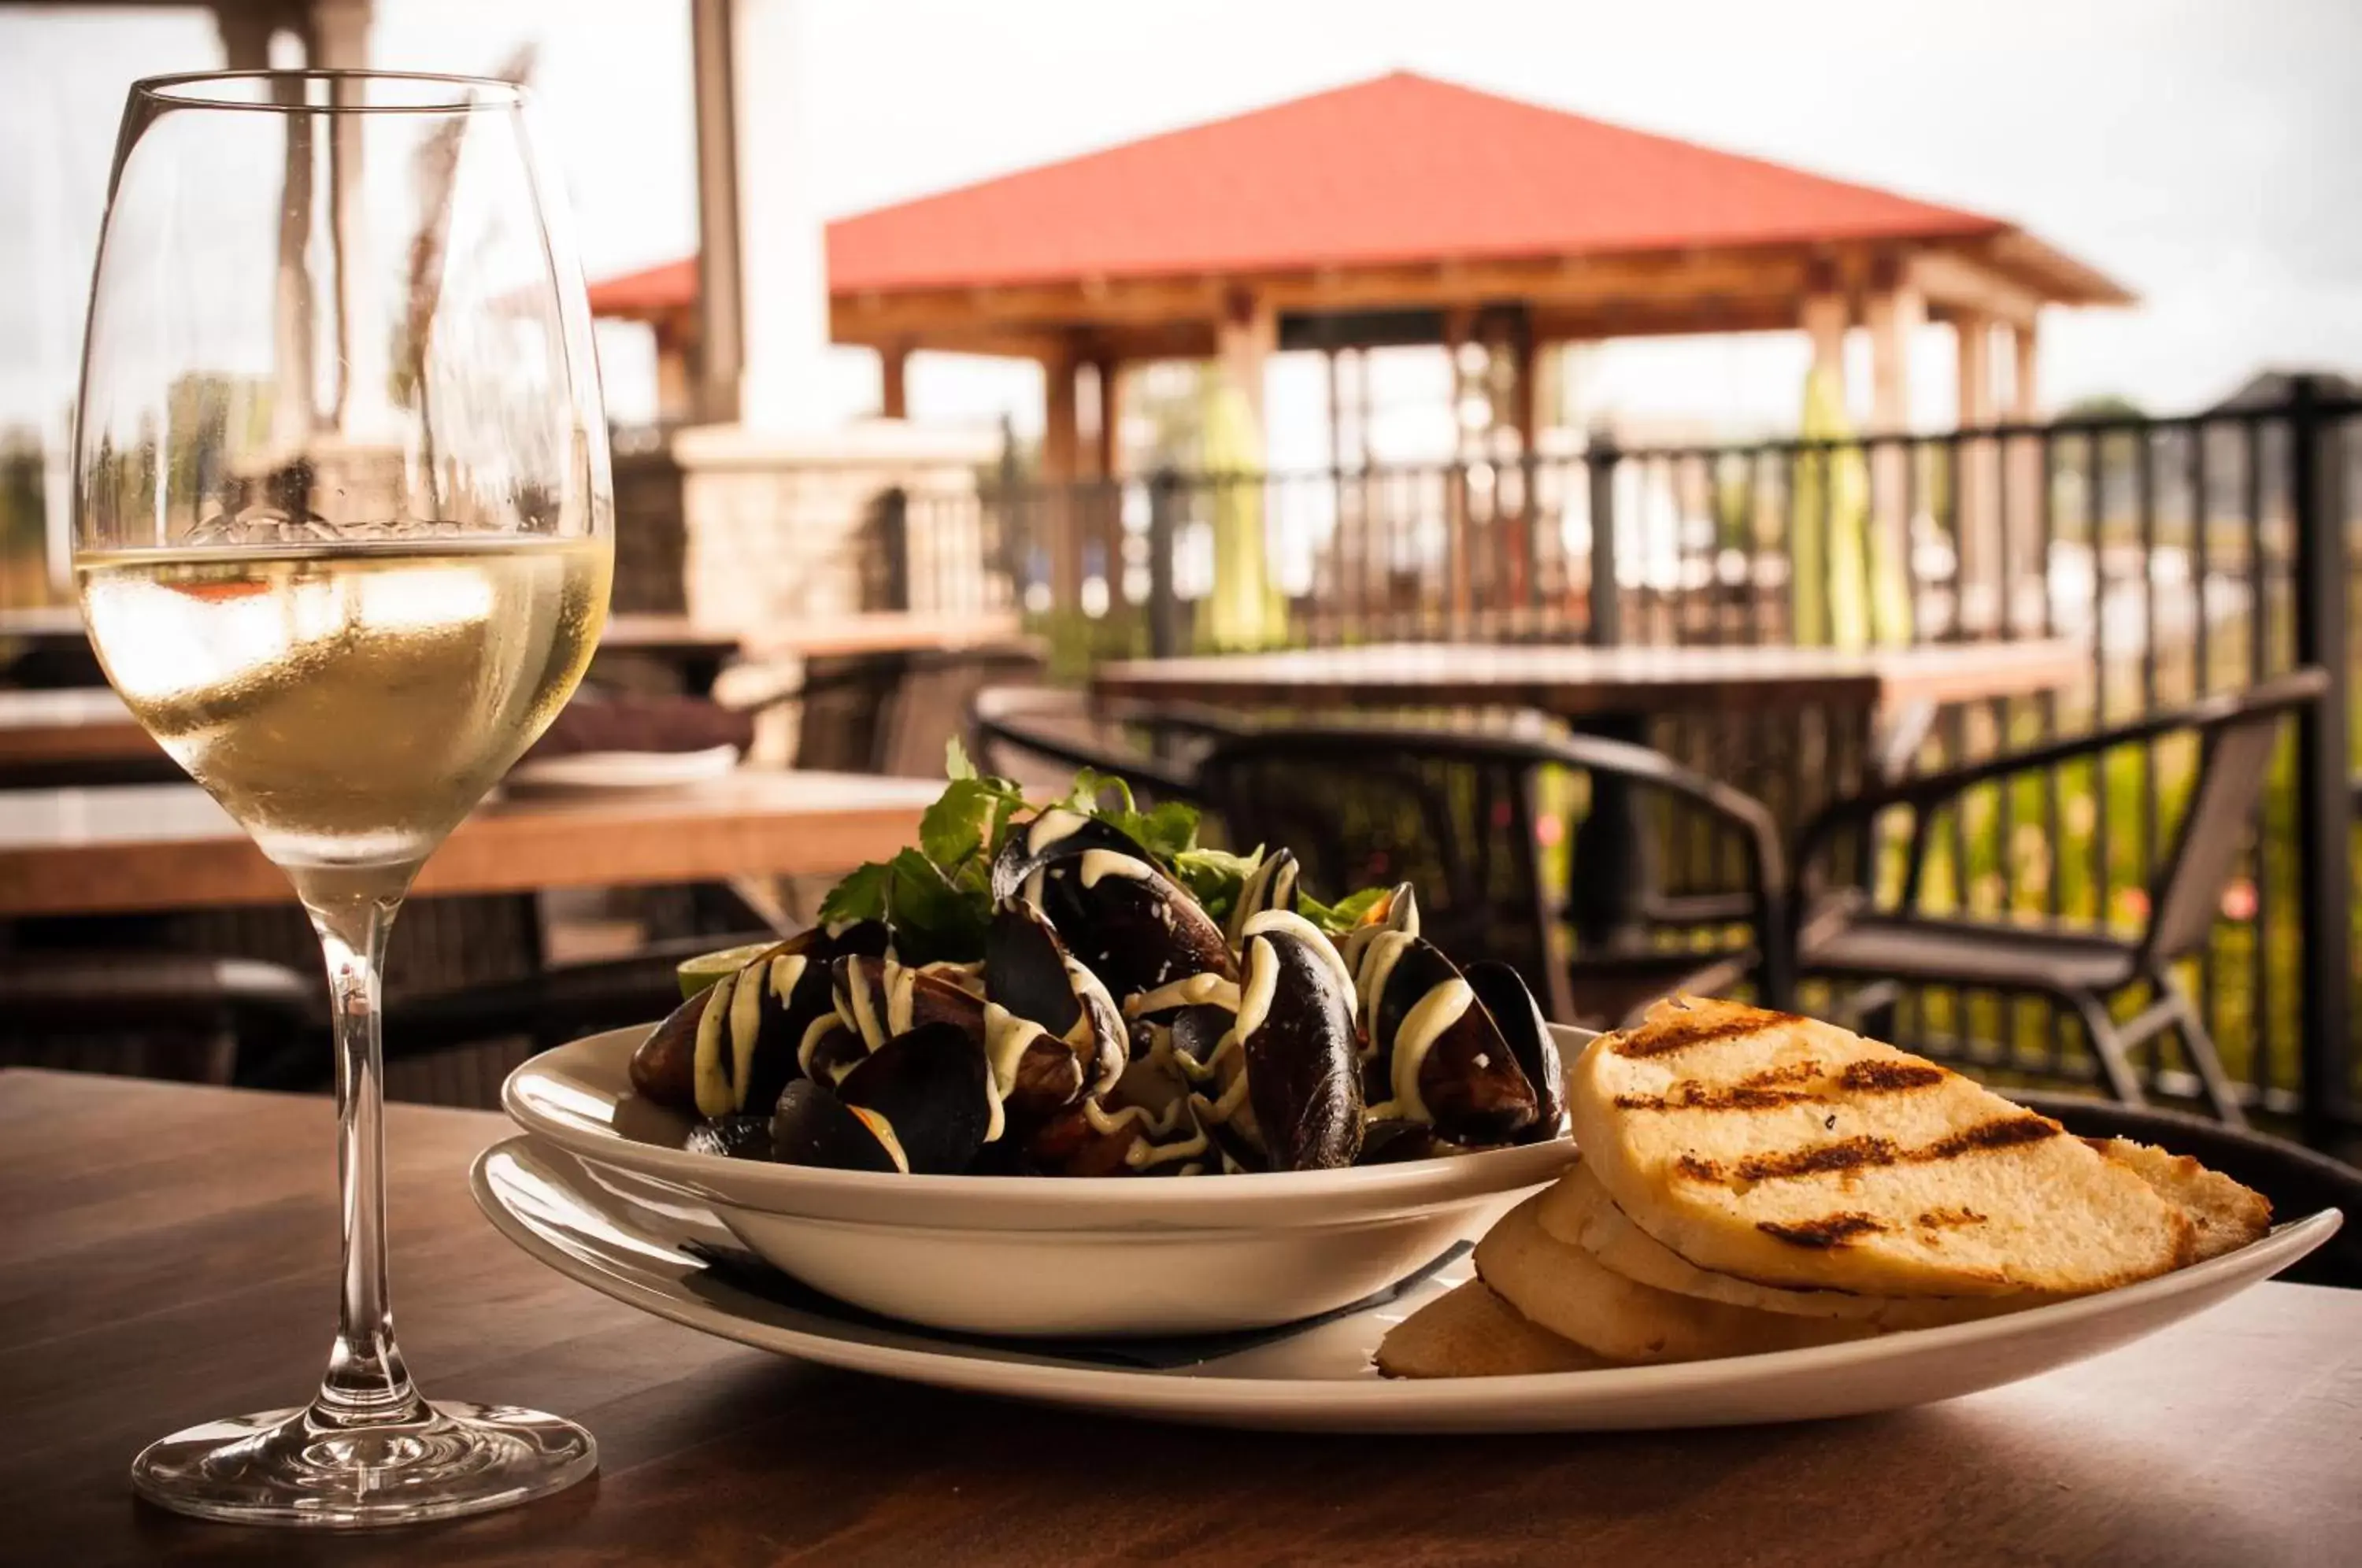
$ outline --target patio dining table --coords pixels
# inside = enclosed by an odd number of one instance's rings
[[[134,1501],[126,1467],[141,1443],[193,1421],[300,1398],[317,1372],[333,1321],[337,1258],[331,1106],[324,1099],[14,1070],[0,1081],[0,1351],[2,1561],[97,1568],[170,1562],[488,1564],[973,1563],[1614,1562],[1624,1568],[1743,1562],[1770,1568],[1927,1563],[2336,1564],[2362,1549],[2362,1293],[2268,1283],[2147,1342],[2012,1386],[1888,1416],[1720,1430],[1408,1439],[1205,1430],[1061,1411],[841,1374],[700,1335],[579,1287],[507,1245],[475,1211],[467,1190],[470,1158],[511,1130],[497,1115],[394,1104],[386,1111],[395,1284],[404,1351],[428,1392],[550,1408],[588,1424],[602,1444],[598,1476],[531,1507],[448,1524],[357,1536],[251,1530],[184,1520]]]
[[[2089,674],[2090,654],[2072,639],[2048,639],[1855,649],[1814,646],[1707,645],[1656,646],[1513,644],[1385,644],[1109,663],[1093,676],[1093,691],[1103,697],[1194,702],[1228,708],[1453,710],[1521,708],[1547,712],[1592,733],[1639,744],[1652,715],[1680,712],[1727,715],[1850,709],[1875,726],[1911,708],[2058,690]],[[1572,911],[1577,935],[1586,944],[1610,947],[1637,939],[1639,897],[1648,882],[1647,839],[1628,793],[1604,777],[1573,848],[1579,867]]]
[[[567,887],[618,887],[833,873],[891,855],[912,839],[920,815],[941,790],[935,782],[858,775],[743,768],[722,778],[678,789],[519,798],[489,803],[462,823],[427,864],[414,889],[420,894],[500,893]],[[202,909],[291,901],[287,881],[211,798],[193,784],[0,791],[0,918]]]

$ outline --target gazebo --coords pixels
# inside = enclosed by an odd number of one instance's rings
[[[2005,221],[1400,72],[839,220],[825,233],[831,337],[877,349],[884,361],[884,414],[904,414],[904,362],[918,348],[1026,357],[1046,367],[1044,480],[1112,473],[1120,369],[1129,361],[1218,358],[1259,403],[1262,359],[1275,350],[1483,342],[1513,363],[1506,421],[1532,449],[1536,353],[1551,344],[1639,336],[1803,329],[1818,365],[1842,386],[1845,333],[1858,323],[1871,332],[1873,429],[1902,430],[1911,422],[1906,342],[1923,321],[1948,323],[1959,336],[1959,423],[1969,427],[2033,414],[2037,321],[2042,306],[2129,304],[2118,284]],[[657,335],[668,400],[685,401],[697,352],[699,267],[692,259],[595,284],[594,311],[649,322]],[[1086,464],[1077,387],[1094,388],[1100,450]],[[1997,395],[2002,359],[2009,363],[2007,407]]]

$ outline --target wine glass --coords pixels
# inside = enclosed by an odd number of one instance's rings
[[[375,1526],[471,1513],[547,1493],[591,1473],[596,1446],[579,1426],[536,1411],[423,1400],[395,1344],[386,1279],[379,967],[393,917],[422,863],[567,702],[592,653],[606,615],[612,569],[612,482],[586,296],[559,191],[537,151],[522,89],[495,81],[370,72],[288,72],[181,75],[135,83],[119,134],[89,315],[74,455],[75,573],[91,642],[132,713],[285,871],[323,944],[333,1000],[343,1231],[342,1313],[325,1376],[308,1407],[213,1422],[154,1442],[133,1463],[135,1488],[167,1508],[248,1522]]]

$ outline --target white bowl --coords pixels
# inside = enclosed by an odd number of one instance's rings
[[[626,1066],[646,1027],[608,1032],[535,1056],[509,1077],[502,1104],[520,1127],[590,1161],[653,1179],[696,1198],[758,1254],[801,1281],[856,1306],[933,1328],[1005,1335],[1172,1334],[1266,1327],[1319,1315],[1364,1298],[1446,1252],[1485,1211],[1553,1178],[1575,1155],[1568,1139],[1467,1155],[1330,1171],[1181,1177],[925,1176],[822,1169],[692,1154],[680,1146],[691,1122],[635,1096]],[[1555,1029],[1562,1053],[1579,1052],[1588,1033]]]

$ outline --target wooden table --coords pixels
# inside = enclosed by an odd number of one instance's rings
[[[28,766],[140,762],[161,757],[160,748],[133,717],[112,688],[101,686],[39,690],[0,690],[0,769]]]
[[[1578,719],[1681,711],[1759,712],[1768,708],[1851,707],[1886,712],[1915,702],[1946,703],[2057,690],[2089,672],[2089,654],[2070,639],[1855,650],[1813,647],[1716,646],[1595,647],[1586,646],[1391,644],[1232,656],[1127,661],[1102,666],[1092,679],[1095,691],[1109,696],[1228,703],[1424,707],[1518,706]]]
[[[337,1251],[330,1108],[321,1100],[14,1071],[0,1077],[0,1440],[1,1559],[29,1563],[238,1562],[499,1564],[980,1563],[1614,1563],[1618,1568],[1949,1563],[2339,1564],[2362,1551],[2362,1294],[2270,1284],[2138,1346],[2013,1387],[1894,1415],[1783,1428],[1581,1437],[1365,1439],[1200,1430],[1043,1409],[826,1371],[709,1339],[608,1301],[539,1267],[492,1233],[464,1190],[469,1159],[507,1129],[492,1115],[396,1106],[388,1114],[395,1296],[406,1358],[430,1395],[518,1402],[582,1419],[602,1442],[602,1474],[568,1493],[506,1515],[370,1537],[292,1536],[180,1520],[134,1502],[125,1470],[144,1441],[197,1420],[300,1400],[316,1377],[331,1330]]]
[[[1889,723],[1903,710],[2059,689],[2089,672],[2089,655],[2071,640],[2045,639],[2014,643],[1935,645],[1862,650],[1774,646],[1590,646],[1578,645],[1385,644],[1248,655],[1131,661],[1102,666],[1092,679],[1098,695],[1228,706],[1462,708],[1527,708],[1554,714],[1595,734],[1644,745],[1650,715],[1681,711],[1731,715],[1807,709],[1854,710]],[[1623,781],[1604,774],[1594,777],[1593,804],[1572,845],[1578,867],[1568,912],[1578,939],[1591,950],[1647,944],[1643,892],[1654,882],[1650,836]]]
[[[523,799],[490,805],[464,823],[428,863],[415,886],[419,894],[508,892],[556,887],[618,887],[844,871],[866,859],[885,859],[913,839],[919,816],[942,790],[938,781],[745,768],[719,780],[675,790]],[[0,917],[165,911],[289,901],[288,884],[218,806],[193,784],[0,791]]]

